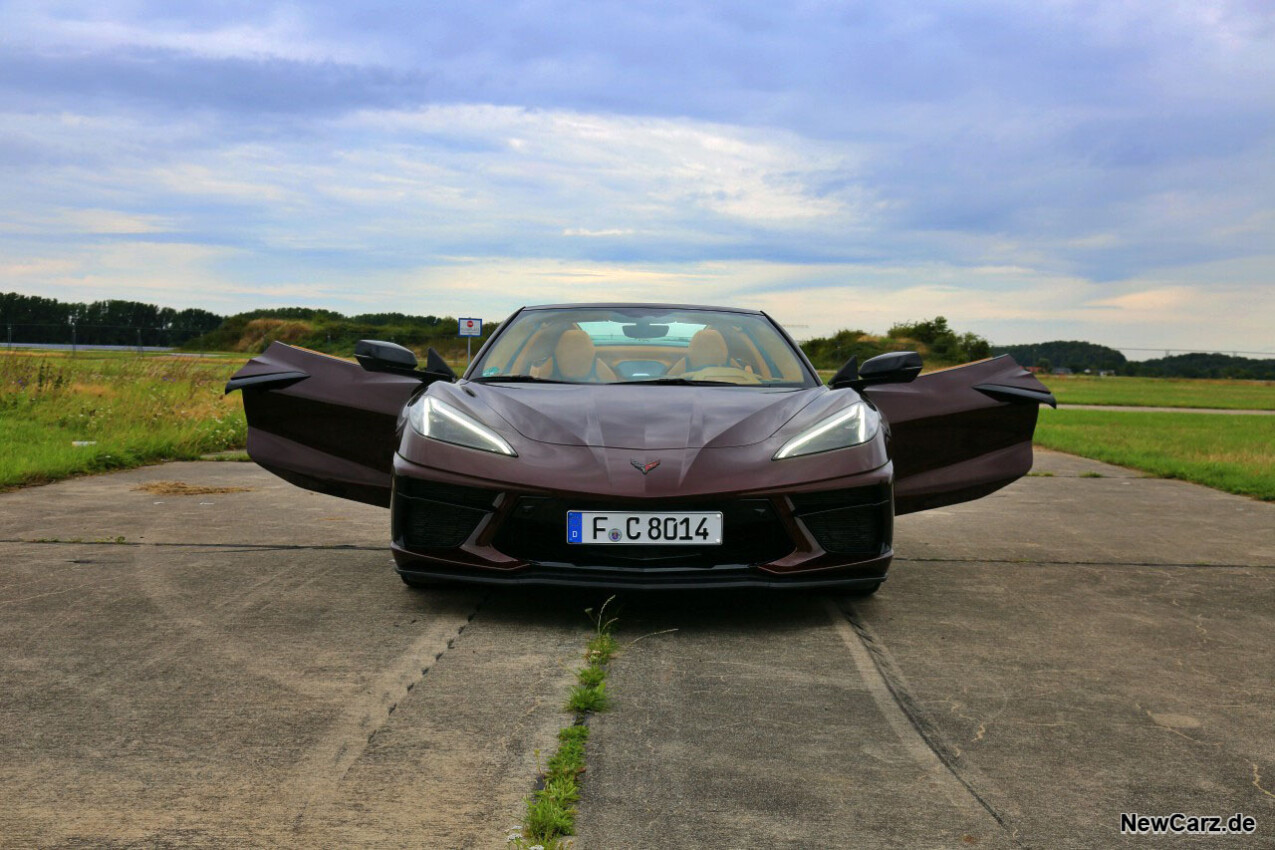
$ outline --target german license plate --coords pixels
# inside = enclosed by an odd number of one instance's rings
[[[723,521],[721,512],[623,512],[567,511],[567,543],[572,544],[682,545],[721,545]]]

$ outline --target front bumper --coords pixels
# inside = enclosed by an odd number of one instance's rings
[[[638,589],[732,587],[871,587],[884,578],[892,557],[892,465],[886,462],[875,468],[755,490],[650,495],[601,493],[594,490],[560,490],[534,486],[525,481],[500,481],[464,476],[399,457],[395,459],[392,507],[392,550],[399,572],[414,578],[495,584],[595,586]],[[723,546],[595,546],[566,544],[566,510],[720,510],[724,516]]]

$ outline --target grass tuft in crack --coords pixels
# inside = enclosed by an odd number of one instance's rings
[[[594,624],[595,632],[586,647],[584,655],[585,665],[576,672],[577,685],[573,686],[564,709],[574,715],[573,723],[558,732],[558,746],[542,773],[541,787],[528,801],[522,827],[510,830],[507,840],[516,850],[564,850],[571,845],[563,837],[573,834],[577,803],[580,792],[580,776],[586,770],[585,759],[589,728],[585,724],[590,714],[607,710],[609,704],[605,686],[607,664],[617,651],[618,646],[612,633],[617,619],[606,617],[606,609],[615,597],[610,597],[595,616],[593,609],[586,609],[586,614]]]
[[[571,692],[566,704],[566,711],[578,713],[600,712],[606,710],[609,705],[604,682],[593,686],[578,685],[572,688]]]

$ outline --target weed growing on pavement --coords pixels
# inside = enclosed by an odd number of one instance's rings
[[[572,688],[566,704],[566,710],[577,713],[598,712],[605,711],[608,706],[608,701],[605,688],[605,682],[592,686],[578,685]]]
[[[564,709],[573,714],[573,723],[559,731],[557,748],[541,773],[541,787],[527,800],[523,826],[508,831],[507,840],[515,850],[562,850],[570,845],[563,837],[573,834],[580,791],[580,776],[585,770],[586,743],[590,734],[586,722],[589,715],[606,710],[609,704],[605,685],[607,665],[618,649],[613,633],[617,618],[607,618],[607,609],[615,597],[610,597],[595,614],[591,608],[585,612],[594,626],[594,633],[586,646],[583,667],[576,671],[577,684],[573,686]]]

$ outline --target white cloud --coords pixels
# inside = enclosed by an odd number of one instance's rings
[[[814,184],[830,173],[848,181],[861,155],[853,146],[818,143],[787,132],[727,126],[686,119],[661,119],[484,105],[444,105],[415,110],[365,110],[341,122],[359,130],[389,134],[407,151],[425,157],[430,141],[442,137],[481,152],[482,172],[494,187],[517,190],[517,184],[530,183],[546,191],[545,200],[555,201],[569,195],[572,202],[587,207],[600,203],[619,204],[637,214],[682,213],[692,210],[710,211],[740,221],[772,226],[823,218],[854,219],[864,190],[832,196],[816,191]],[[492,139],[516,139],[504,156],[486,148]],[[479,158],[474,152],[455,159]]]
[[[3,285],[79,298],[152,296],[225,310],[280,302],[495,315],[525,301],[626,298],[761,305],[812,335],[850,325],[880,332],[896,321],[946,314],[954,325],[1004,340],[1083,336],[1114,344],[1269,347],[1275,218],[1274,56],[1268,11],[1245,2],[1107,2],[859,4],[852,16],[835,4],[739,7],[730,15],[692,3],[677,17],[629,4],[486,6],[480,1],[400,10],[333,4],[138,4],[128,1],[33,3],[6,4],[0,46],[11,72],[0,90],[1,264],[9,270]]]
[[[567,228],[562,231],[564,236],[573,237],[606,237],[627,236],[636,233],[632,228],[608,228],[598,229],[576,228]]]
[[[131,48],[168,50],[204,58],[283,59],[291,61],[365,63],[381,57],[369,46],[357,46],[355,39],[330,39],[316,32],[307,18],[289,6],[262,9],[257,20],[222,23],[199,23],[186,19],[133,16],[132,10],[96,3],[74,4],[14,3],[5,15],[9,37],[30,46],[47,50],[104,51]]]

